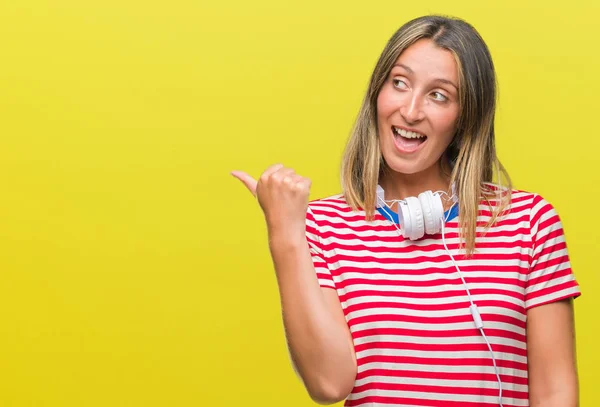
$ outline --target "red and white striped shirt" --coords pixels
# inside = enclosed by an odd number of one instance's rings
[[[366,222],[364,211],[352,211],[341,195],[309,202],[306,228],[314,265],[320,285],[337,291],[355,346],[358,370],[354,388],[344,406],[381,407],[399,406],[460,407],[498,407],[498,383],[490,352],[481,334],[474,325],[465,288],[448,254],[443,247],[441,234],[427,235],[416,241],[404,239],[390,219],[377,212],[373,221]],[[446,243],[463,275],[484,322],[484,331],[494,352],[502,381],[504,406],[528,406],[528,368],[526,342],[526,313],[528,309],[547,303],[580,295],[580,290],[572,272],[561,222],[553,206],[538,195],[514,190],[509,211],[482,236],[483,228],[492,215],[486,202],[479,205],[476,251],[468,260],[458,248],[458,217],[448,220],[445,225]]]

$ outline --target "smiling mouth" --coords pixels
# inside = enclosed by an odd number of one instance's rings
[[[423,135],[423,134],[405,130],[394,126],[392,126],[392,133],[393,131],[396,146],[403,152],[411,152],[417,149],[427,140],[427,136]]]

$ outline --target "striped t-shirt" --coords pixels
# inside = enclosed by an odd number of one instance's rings
[[[354,343],[358,367],[355,385],[344,406],[381,407],[399,406],[460,407],[498,407],[498,383],[488,347],[473,321],[465,288],[449,256],[443,247],[441,234],[427,235],[416,241],[404,239],[394,224],[395,219],[382,212],[376,212],[374,221],[366,221],[364,211],[352,211],[341,194],[309,202],[306,230],[315,269],[320,285],[337,291]],[[509,210],[484,235],[480,235],[491,214],[487,202],[479,205],[476,251],[468,260],[458,248],[458,214],[449,214],[444,233],[447,245],[461,271],[484,323],[484,331],[494,352],[503,388],[504,407],[528,405],[528,379],[526,341],[526,313],[528,309],[547,303],[580,295],[580,290],[572,272],[561,222],[553,206],[539,195],[514,190]]]

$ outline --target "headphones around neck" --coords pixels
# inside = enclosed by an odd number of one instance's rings
[[[433,192],[429,190],[421,193],[416,197],[408,197],[403,200],[395,200],[389,202],[397,202],[398,206],[398,216],[401,234],[405,238],[412,240],[418,240],[426,234],[435,234],[440,232],[444,221],[444,213],[441,192]],[[378,185],[376,190],[377,198],[376,207],[381,208],[386,207],[390,208],[385,200],[385,194],[382,187]],[[453,193],[452,198],[456,202],[453,186]]]

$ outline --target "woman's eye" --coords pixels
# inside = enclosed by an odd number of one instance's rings
[[[446,101],[447,99],[447,97],[441,93],[439,92],[433,92],[433,96],[436,101]]]
[[[393,79],[393,83],[395,87],[403,89],[406,89],[407,87],[407,85],[403,80],[399,79]]]

